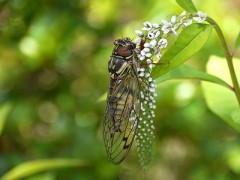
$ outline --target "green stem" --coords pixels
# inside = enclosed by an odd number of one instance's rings
[[[218,35],[221,42],[221,44],[223,48],[226,58],[230,73],[234,89],[233,89],[237,99],[239,105],[240,107],[240,90],[238,82],[235,71],[233,63],[232,55],[230,54],[226,41],[222,32],[219,26],[218,25],[212,18],[208,17],[207,17],[206,21],[210,23],[215,29]]]

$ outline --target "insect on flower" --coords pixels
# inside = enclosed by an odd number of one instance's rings
[[[140,84],[137,70],[138,66],[136,61],[137,53],[136,44],[132,42],[130,38],[122,38],[124,39],[119,39],[114,42],[115,47],[114,48],[112,54],[108,63],[108,68],[110,75],[110,85],[107,100],[105,115],[105,119],[103,125],[103,137],[108,158],[113,164],[120,164],[124,160],[132,146],[135,136],[137,132],[137,128],[139,119],[140,107]]]

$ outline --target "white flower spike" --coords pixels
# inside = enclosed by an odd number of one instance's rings
[[[138,67],[137,67],[139,79],[141,81],[146,85],[141,87],[140,96],[140,103],[141,101],[140,109],[139,122],[138,126],[139,130],[136,138],[137,144],[137,150],[139,155],[141,166],[147,166],[151,159],[152,143],[155,136],[153,132],[154,127],[152,118],[155,117],[154,109],[156,108],[156,87],[157,87],[156,83],[151,76],[152,69],[155,67],[156,62],[161,62],[162,53],[162,49],[168,47],[168,40],[166,34],[171,33],[177,35],[177,31],[181,31],[185,27],[191,24],[193,20],[194,20],[200,23],[207,19],[207,15],[200,11],[196,13],[190,13],[184,12],[181,14],[172,16],[170,20],[162,20],[161,24],[153,23],[147,21],[143,23],[144,27],[140,30],[135,31],[138,37],[135,41],[138,49],[137,54],[137,59]],[[133,121],[135,121],[136,117],[133,117]]]

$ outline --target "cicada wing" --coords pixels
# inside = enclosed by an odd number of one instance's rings
[[[103,136],[107,153],[109,159],[112,163],[117,164],[121,163],[125,158],[129,151],[133,143],[137,130],[137,126],[139,118],[140,102],[139,95],[140,97],[139,88],[140,90],[138,77],[134,68],[126,76],[119,79],[111,79],[110,86],[110,90],[108,98],[103,129]]]

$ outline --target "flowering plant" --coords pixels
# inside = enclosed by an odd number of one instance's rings
[[[161,23],[152,23],[148,21],[144,22],[141,30],[136,30],[135,32],[138,37],[135,42],[140,50],[138,54],[138,62],[140,66],[138,69],[140,79],[145,85],[141,90],[141,99],[142,103],[141,108],[140,121],[138,125],[137,144],[137,150],[139,155],[141,166],[147,167],[152,158],[152,145],[154,137],[153,129],[154,129],[153,121],[155,105],[154,104],[156,95],[155,90],[156,84],[171,78],[195,78],[206,81],[209,81],[223,86],[234,92],[238,103],[234,103],[234,107],[231,111],[222,113],[221,108],[216,110],[210,106],[208,107],[235,128],[239,130],[240,126],[232,125],[231,121],[240,120],[240,112],[239,108],[240,104],[240,92],[231,54],[229,50],[221,30],[217,23],[203,12],[197,10],[191,0],[183,1],[185,0],[177,0],[178,4],[187,10],[179,15],[174,15],[168,20],[162,20]],[[219,37],[225,53],[233,85],[231,85],[218,77],[206,73],[201,71],[195,70],[187,66],[179,66],[193,55],[200,50],[207,41],[214,27]],[[176,36],[175,42],[168,48],[169,38],[171,35]],[[235,44],[240,45],[239,39]],[[142,63],[146,66],[141,67]],[[210,98],[211,102],[215,100]]]

